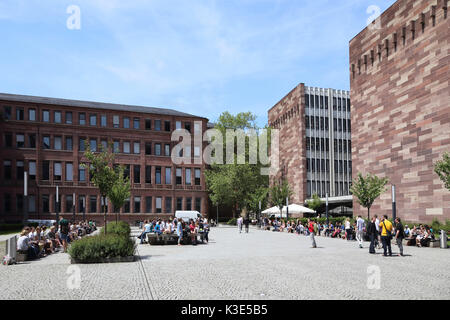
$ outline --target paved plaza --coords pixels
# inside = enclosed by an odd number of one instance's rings
[[[236,228],[221,227],[212,229],[209,244],[194,246],[160,246],[138,245],[139,259],[133,263],[78,265],[76,270],[72,268],[67,254],[58,253],[36,261],[10,266],[0,266],[0,299],[193,299],[267,299],[272,300],[287,299],[450,299],[450,250],[405,247],[405,256],[383,257],[380,250],[377,255],[368,255],[367,242],[364,249],[360,249],[355,241],[317,237],[318,249],[311,249],[309,237],[251,229],[249,234],[239,234]],[[81,279],[79,287],[70,288],[71,278],[78,269]],[[393,246],[394,255],[399,251]],[[377,270],[380,276],[377,283]]]

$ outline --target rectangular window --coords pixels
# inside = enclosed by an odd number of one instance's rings
[[[36,199],[35,195],[29,195],[28,198],[28,212],[31,213],[35,213],[36,211]]]
[[[23,134],[16,134],[16,144],[17,148],[21,148],[25,147],[25,139]]]
[[[161,213],[162,211],[162,198],[160,197],[156,197],[156,213]]]
[[[61,111],[54,111],[54,122],[57,123],[62,123],[62,116]]]
[[[130,199],[126,199],[126,201],[124,207],[124,213],[130,213]]]
[[[66,204],[65,207],[65,212],[67,213],[72,212],[73,208],[73,196],[71,195],[66,195],[65,198],[66,202],[64,203]]]
[[[86,142],[85,138],[79,138],[79,151],[85,152]]]
[[[164,125],[165,129],[166,132],[170,132],[171,130],[171,122],[169,121],[164,121]]]
[[[50,136],[43,136],[43,149],[50,149]]]
[[[161,145],[160,143],[156,143],[155,146],[155,155],[157,156],[161,156]]]
[[[4,194],[4,211],[7,213],[11,212],[11,195],[9,194]]]
[[[92,126],[96,126],[97,124],[97,115],[95,114],[91,114],[90,117],[89,122],[91,127]]]
[[[168,157],[170,157],[170,146],[169,144],[165,144],[164,147],[165,148],[164,151],[164,155]]]
[[[128,164],[124,166],[124,178],[126,179],[130,179],[130,165]]]
[[[114,140],[113,145],[113,152],[116,153],[120,153],[120,142],[116,140]]]
[[[140,142],[134,142],[133,146],[133,150],[134,154],[140,154]]]
[[[29,179],[32,180],[36,180],[36,161],[29,161],[28,166]]]
[[[200,147],[196,146],[194,146],[194,157],[200,157]]]
[[[172,213],[172,198],[170,197],[165,197],[165,213]]]
[[[199,186],[201,183],[201,170],[198,168],[196,168],[194,173],[195,175],[195,185]]]
[[[16,179],[22,181],[23,181],[24,177],[24,162],[22,161],[16,161]]]
[[[24,109],[22,108],[16,108],[16,120],[24,120]]]
[[[86,125],[86,114],[84,113],[79,113],[79,125]]]
[[[73,142],[72,137],[65,137],[65,150],[71,151],[72,149],[73,151]]]
[[[54,180],[59,181],[63,180],[62,179],[62,169],[61,162],[54,162]]]
[[[54,149],[57,150],[62,150],[62,137],[58,136],[57,136],[55,137],[54,138]]]
[[[29,116],[28,120],[31,121],[36,121],[36,110],[34,109],[28,109],[28,118]]]
[[[140,213],[141,211],[141,197],[134,197],[134,213]]]
[[[182,128],[182,124],[181,121],[176,121],[176,130],[178,130]]]
[[[107,140],[101,140],[101,150],[99,151],[107,151],[108,149],[108,144]]]
[[[176,168],[176,183],[177,185],[181,185],[182,183],[182,169],[180,168]],[[181,210],[180,208],[179,210]]]
[[[176,210],[179,211],[183,210],[182,206],[183,198],[179,197],[177,198],[176,199]]]
[[[65,114],[65,120],[66,124],[72,124],[73,122],[73,117],[72,112],[68,111]]]
[[[195,198],[195,210],[199,212],[201,212],[201,198]]]
[[[161,167],[156,167],[155,170],[155,183],[157,184],[161,184]]]
[[[50,181],[50,165],[49,161],[43,161],[42,164],[42,180],[48,181],[49,179]]]
[[[172,178],[171,169],[172,168],[168,167],[166,168],[165,169],[165,184],[168,185],[172,184],[171,179]]]
[[[88,212],[92,213],[96,213],[97,211],[97,196],[91,196],[89,197],[90,201],[90,211]]]
[[[147,130],[151,130],[151,119],[146,119],[145,122],[145,129]]]
[[[115,128],[119,128],[120,126],[120,117],[118,115],[114,115],[113,118],[113,127]]]
[[[151,146],[151,142],[146,142],[145,145],[145,154],[147,155],[151,155],[151,148],[152,150]]]
[[[123,126],[125,129],[129,129],[130,127],[130,118],[126,117],[124,117],[123,120]]]
[[[185,171],[185,184],[187,185],[191,185],[191,170],[190,168],[186,168]]]
[[[4,109],[4,114],[5,120],[10,120],[11,118],[12,111],[11,107],[7,106],[5,106]]]
[[[126,141],[124,142],[123,143],[123,153],[130,153],[130,142]]]
[[[136,129],[140,129],[140,118],[134,118],[133,121],[133,128]]]
[[[140,183],[140,165],[134,165],[133,167],[134,183]]]
[[[89,145],[90,143],[90,148],[91,152],[97,152],[97,140],[95,139],[90,139]]]
[[[66,163],[66,181],[73,181],[73,164],[71,163]]]
[[[189,122],[185,122],[185,128],[190,134],[191,130],[191,123]]]
[[[147,213],[151,213],[152,211],[152,198],[153,197],[149,196],[144,199],[146,199],[145,202],[146,200],[145,211]]]
[[[12,134],[10,133],[5,133],[4,140],[5,138],[5,147],[7,147],[11,148],[12,146]]]
[[[80,163],[79,168],[79,181],[81,182],[85,182],[86,180],[86,170]]]
[[[48,195],[42,195],[42,203],[43,213],[48,213],[50,212],[50,208],[49,206],[50,202],[49,200],[50,196]]]
[[[161,131],[161,120],[155,120],[154,122],[155,130],[157,131]]]
[[[100,120],[101,118],[101,124],[100,122],[101,127],[107,127],[107,115],[102,114]]]
[[[186,209],[187,211],[191,211],[192,209],[192,198],[188,197],[187,199],[186,197]]]
[[[50,114],[49,110],[43,110],[43,118],[42,116],[43,122],[49,122],[50,120]]]
[[[151,166],[146,166],[145,169],[145,183],[150,184],[151,184]]]

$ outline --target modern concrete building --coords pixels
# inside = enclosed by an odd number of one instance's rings
[[[131,182],[131,196],[123,208],[121,218],[130,221],[142,220],[146,218],[171,216],[177,210],[196,210],[206,215],[208,211],[208,200],[203,172],[205,168],[202,158],[202,146],[196,146],[193,139],[191,148],[192,164],[175,165],[171,158],[171,152],[176,143],[171,141],[171,135],[174,130],[183,128],[193,133],[202,135],[207,128],[208,119],[168,109],[124,105],[6,94],[0,94],[0,221],[21,221],[25,210],[23,193],[24,171],[28,171],[28,210],[30,219],[55,219],[56,185],[59,189],[59,212],[71,217],[74,203],[78,220],[85,209],[87,218],[103,222],[99,192],[91,183],[87,169],[79,165],[85,161],[83,154],[86,140],[93,151],[100,151],[100,146],[107,147],[111,144],[115,157],[115,163],[124,165]],[[114,219],[112,205],[107,201],[110,219]]]
[[[444,221],[450,218],[450,194],[433,170],[435,162],[441,158],[443,153],[450,150],[450,22],[448,16],[448,0],[398,0],[369,26],[363,30],[350,41],[350,67],[352,110],[353,175],[368,172],[390,179],[389,190],[376,201],[371,209],[372,213],[392,215],[390,184],[396,185],[397,214],[407,220],[429,222],[435,218]],[[364,211],[354,199],[354,209],[358,212]]]
[[[271,182],[286,179],[294,193],[291,201],[302,204],[315,193],[323,198],[327,194],[334,199],[336,203],[347,204],[352,200],[348,197],[352,176],[350,102],[350,96],[349,91],[309,87],[301,83],[272,108],[268,111],[269,125],[273,128],[280,130],[280,169],[277,175],[271,178]]]

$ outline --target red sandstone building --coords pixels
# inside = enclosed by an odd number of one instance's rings
[[[206,167],[202,160],[202,147],[194,146],[194,138],[191,148],[192,164],[174,165],[170,156],[171,151],[177,142],[171,142],[171,135],[174,130],[181,128],[200,135],[207,129],[207,119],[168,109],[142,107],[6,94],[0,94],[0,221],[21,221],[28,205],[29,219],[55,219],[56,185],[59,189],[60,212],[71,217],[74,203],[78,220],[84,207],[87,218],[102,222],[101,201],[98,190],[90,184],[88,171],[79,165],[83,162],[84,141],[88,142],[92,150],[99,151],[101,146],[111,145],[115,154],[115,163],[124,165],[131,182],[131,196],[122,210],[121,218],[130,221],[142,220],[146,218],[172,216],[176,210],[196,210],[205,215],[208,211],[208,202],[203,172]],[[24,171],[28,172],[28,204],[24,206]],[[112,205],[108,202],[109,219],[114,219]]]
[[[450,194],[433,170],[434,163],[441,158],[443,153],[450,150],[450,92],[449,88],[450,68],[450,22],[448,18],[448,1],[440,0],[399,0],[389,8],[371,25],[362,31],[350,41],[350,67],[352,110],[353,174],[370,172],[377,175],[388,177],[391,183],[397,187],[397,215],[407,220],[425,221],[450,219]],[[371,212],[391,215],[391,194],[389,190],[376,200]],[[365,212],[357,203],[354,198],[354,207],[356,212]]]

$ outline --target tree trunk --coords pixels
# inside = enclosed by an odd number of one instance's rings
[[[367,208],[368,214],[368,221],[370,221],[370,207]]]
[[[107,215],[106,210],[105,202],[105,198],[103,195],[102,199],[103,197],[103,204],[104,220],[104,233],[106,236],[107,232],[107,224],[106,213]]]

